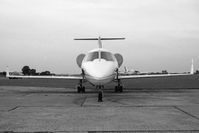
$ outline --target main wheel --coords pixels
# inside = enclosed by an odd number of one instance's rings
[[[77,92],[80,93],[81,91],[81,87],[79,85],[77,88]]]
[[[82,89],[82,93],[85,93],[85,87],[83,85]]]
[[[115,86],[115,92],[123,92],[123,86]]]
[[[118,86],[115,86],[115,92],[118,92]]]
[[[118,89],[119,87],[119,92],[123,92],[123,86],[119,86]]]
[[[101,90],[98,94],[98,102],[103,102],[102,97],[103,97],[102,94]]]

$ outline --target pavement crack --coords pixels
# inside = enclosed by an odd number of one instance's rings
[[[198,121],[199,119],[197,116],[190,114],[192,113],[187,112],[180,108],[176,106],[173,107],[180,111],[192,117],[193,118],[197,119]]]
[[[18,106],[15,107],[10,109],[9,108],[8,112],[12,111],[20,107]]]
[[[82,108],[87,98],[87,96],[86,96],[81,104],[81,106]]]

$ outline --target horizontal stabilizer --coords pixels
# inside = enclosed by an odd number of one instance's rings
[[[123,40],[126,38],[101,38],[100,36],[97,38],[76,38],[73,40],[98,40],[99,49],[100,48],[102,48],[102,42],[100,41],[105,40]]]
[[[124,40],[126,38],[76,38],[73,40]]]

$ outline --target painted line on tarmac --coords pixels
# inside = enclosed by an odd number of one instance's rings
[[[45,131],[33,132],[35,131],[31,132],[23,132],[7,131],[0,131],[0,133],[198,133],[199,131],[199,130],[130,130],[130,131],[128,130],[126,131],[54,131],[56,132],[49,131]]]
[[[175,106],[171,105],[164,105],[166,106],[162,105],[122,105],[124,106],[120,105],[115,105],[117,106],[113,105],[83,105],[83,107],[117,107],[115,108],[119,107],[123,107],[132,108],[130,107],[135,108],[133,107],[138,108],[149,108],[147,107],[151,108],[149,107],[154,108],[158,107],[163,108],[172,108]]]
[[[191,116],[191,117],[196,119],[199,120],[199,118],[197,116],[190,114],[192,113],[187,112],[180,108],[176,106],[173,107],[187,115]]]
[[[81,107],[83,107],[85,102],[86,102],[87,96],[86,96],[81,104]]]
[[[128,131],[129,130],[125,131],[88,131],[88,133],[198,133],[199,131],[199,130],[134,130]]]
[[[19,109],[19,106],[15,106],[15,107],[8,110],[8,112],[10,112],[17,109],[18,107]]]

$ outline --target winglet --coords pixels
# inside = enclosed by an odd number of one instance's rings
[[[190,74],[194,74],[194,62],[192,58],[191,69]]]
[[[9,77],[10,76],[9,71],[8,65],[6,68],[6,77]]]

